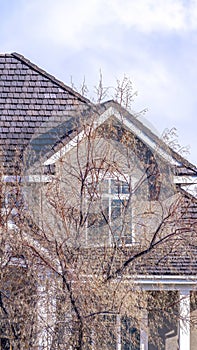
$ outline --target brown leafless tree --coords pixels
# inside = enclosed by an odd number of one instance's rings
[[[44,349],[49,350],[72,349],[139,349],[139,328],[149,333],[149,340],[153,349],[162,348],[162,331],[166,334],[172,329],[176,338],[177,323],[180,318],[177,295],[176,291],[168,293],[161,288],[161,292],[147,292],[137,283],[139,276],[147,277],[152,274],[179,272],[179,264],[172,266],[172,257],[185,258],[192,264],[196,245],[196,223],[189,214],[195,201],[179,191],[170,179],[173,175],[174,168],[155,151],[149,148],[120,121],[112,116],[102,123],[97,123],[104,108],[102,104],[93,110],[91,117],[72,121],[74,133],[61,140],[61,147],[57,148],[56,159],[46,164],[44,158],[37,160],[33,154],[34,150],[28,149],[28,156],[37,161],[29,161],[27,169],[6,182],[2,173],[1,190],[1,234],[0,325],[1,349]],[[149,314],[149,326],[144,320],[145,309]],[[125,112],[117,106],[120,114]],[[52,174],[49,167],[53,167]]]

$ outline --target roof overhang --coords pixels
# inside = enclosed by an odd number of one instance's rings
[[[196,290],[197,280],[197,276],[193,275],[188,276],[184,275],[139,275],[135,277],[134,283],[141,287],[144,290],[150,291],[152,290],[157,291],[166,290],[170,291],[171,290],[178,290],[176,291],[185,290]]]
[[[159,143],[154,140],[149,136],[139,127],[121,113],[117,108],[111,106],[98,116],[91,127],[95,130],[97,128],[110,118],[113,117],[119,121],[122,124],[143,142],[153,151],[161,157],[166,161],[172,165],[176,165],[177,167],[181,163],[175,159],[167,150],[167,145],[165,150]],[[79,142],[83,140],[86,135],[85,131],[81,131],[80,133],[71,140],[64,146],[45,161],[43,165],[49,165],[54,164],[63,157],[71,150],[78,145]]]

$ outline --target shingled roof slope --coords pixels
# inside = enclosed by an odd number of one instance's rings
[[[88,100],[25,58],[21,55],[16,53],[0,55],[0,134],[1,164],[3,164],[7,173],[12,173],[17,169],[14,166],[14,157],[17,150],[21,157],[25,147],[34,139],[32,144],[35,151],[42,149],[42,156],[45,151],[44,142],[46,147],[46,152],[53,151],[54,147],[59,143],[61,148],[61,141],[71,130],[71,122],[77,124],[76,119],[80,116],[88,117],[90,111],[96,108],[96,113],[99,114],[111,106],[115,106],[128,119],[157,144],[169,153],[175,159],[179,162],[179,166],[176,166],[175,173],[178,175],[189,175],[196,176],[197,172],[196,167],[187,161],[178,154],[169,148],[148,128],[117,103],[114,101],[108,101],[96,107]]]
[[[14,173],[16,169],[14,162],[14,157],[17,149],[22,154],[25,147],[34,140],[33,146],[40,146],[42,142],[46,143],[47,137],[53,137],[51,130],[60,135],[65,136],[65,131],[70,128],[70,123],[79,115],[88,115],[87,111],[93,111],[94,105],[90,101],[80,95],[64,84],[29,61],[19,54],[14,53],[10,54],[0,55],[0,132],[1,164],[3,164],[7,173]],[[143,259],[136,267],[136,270],[139,274],[144,272],[145,266],[147,269],[147,273],[156,274],[197,274],[197,243],[189,242],[187,249],[179,250],[179,246],[176,250],[168,250],[172,247],[168,246],[166,252],[161,251],[154,249],[146,258],[146,266]],[[182,213],[184,221],[190,228],[190,234],[194,228],[194,234],[196,233],[197,213],[197,202],[184,192],[186,209]],[[113,101],[109,101],[95,109],[97,113],[102,112],[112,105],[121,110],[139,129],[144,131],[149,137],[157,142],[161,145],[160,140],[152,132],[129,113]],[[174,170],[177,175],[196,175],[197,171],[195,167],[177,154],[171,149],[171,154],[181,165]],[[43,127],[44,131],[40,138],[40,129]],[[49,130],[48,136],[46,131]]]
[[[72,115],[85,109],[90,108],[91,104],[89,100],[85,98],[70,88],[17,53],[0,55],[0,134],[1,162],[6,170],[6,174],[15,172],[14,161],[16,151],[21,154],[23,150],[28,144],[32,137],[43,124],[47,121],[51,121],[51,127],[55,127],[68,119]]]

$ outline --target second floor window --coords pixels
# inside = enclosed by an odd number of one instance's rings
[[[105,243],[110,245],[119,244],[129,244],[133,243],[132,230],[132,204],[131,206],[132,199],[130,187],[128,182],[122,179],[117,178],[113,177],[108,177],[100,182],[94,187],[95,197],[95,202],[92,206],[91,210],[92,212],[89,217],[88,224],[88,233],[89,239],[98,239],[100,244]]]

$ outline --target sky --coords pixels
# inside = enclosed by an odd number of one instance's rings
[[[197,109],[196,93],[197,89],[197,0],[71,0],[0,0],[0,53],[18,52],[68,85],[72,82],[79,88],[84,79],[89,88],[90,97],[93,95],[95,85],[98,85],[100,69],[102,73],[104,86],[109,87],[109,99],[113,94],[117,79],[121,80],[126,75],[133,83],[133,90],[138,92],[131,109],[136,112],[147,109],[145,116],[149,124],[154,126],[160,135],[166,128],[170,130],[175,127],[178,134],[179,144],[184,147],[190,145],[190,153],[187,157],[192,163],[197,164],[197,139],[196,135],[197,123],[196,113]]]

